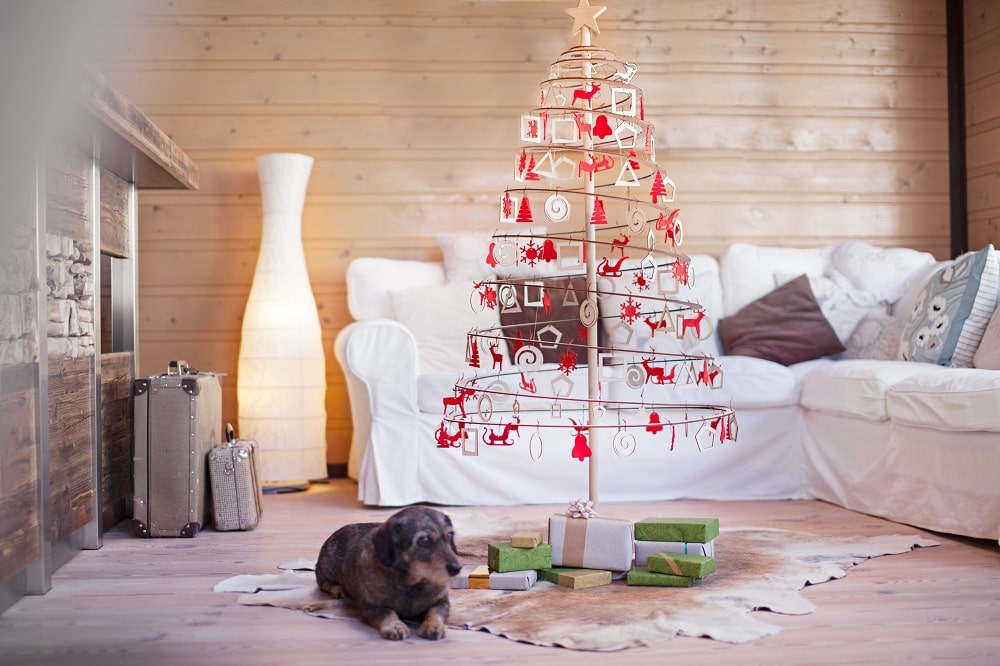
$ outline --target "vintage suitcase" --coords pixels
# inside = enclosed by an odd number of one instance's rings
[[[263,512],[262,489],[257,470],[257,446],[255,441],[236,439],[231,423],[226,425],[226,443],[212,447],[209,453],[208,462],[215,529],[222,531],[254,529],[259,522]]]
[[[221,441],[222,403],[220,378],[214,373],[201,373],[189,368],[185,361],[171,361],[166,374],[147,377],[134,381],[134,498],[133,513],[135,534],[144,537],[195,537],[206,522],[208,485],[207,470],[207,452]]]

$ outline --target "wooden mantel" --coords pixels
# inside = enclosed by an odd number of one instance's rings
[[[101,136],[101,164],[128,182],[134,182],[139,189],[197,189],[199,184],[199,170],[197,165],[158,127],[137,107],[110,84],[106,78],[91,66],[86,66],[80,92],[80,101],[85,110],[97,121]]]

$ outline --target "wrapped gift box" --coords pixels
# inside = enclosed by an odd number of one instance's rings
[[[550,517],[548,539],[552,549],[552,566],[597,569],[615,571],[626,571],[632,566],[633,552],[632,523],[624,520],[603,518],[574,518],[561,514]]]
[[[489,571],[486,565],[465,564],[457,575],[452,578],[451,587],[455,589],[481,589],[489,587]],[[485,578],[485,584],[482,583]]]
[[[703,543],[679,542],[636,541],[634,545],[636,566],[647,566],[648,556],[663,552],[691,554],[714,557],[714,540]]]
[[[717,518],[646,518],[635,523],[635,541],[655,541],[678,542],[705,543],[714,539],[719,533],[719,522]]]
[[[584,569],[577,569],[570,567],[555,567],[538,571],[539,579],[574,589],[584,589],[606,585],[610,585],[612,581],[612,572],[606,570]]]
[[[647,568],[652,572],[700,578],[716,570],[716,558],[697,555],[674,553],[660,553],[652,555],[648,558]]]
[[[518,548],[534,548],[543,543],[544,539],[542,532],[531,532],[529,533],[518,533],[511,536],[511,546]]]
[[[528,570],[505,572],[490,572],[487,565],[465,564],[457,575],[452,578],[451,587],[455,589],[482,589],[505,590],[528,590],[537,582],[538,576],[536,570]]]
[[[504,572],[491,572],[489,575],[489,589],[498,590],[514,590],[521,591],[530,589],[537,581],[538,575],[536,571],[532,569],[530,570]]]
[[[553,567],[552,557],[553,549],[550,544],[541,544],[533,548],[517,548],[508,543],[500,542],[488,543],[488,567],[491,572],[506,572],[543,569]]]
[[[628,585],[641,586],[674,587],[691,587],[693,583],[694,579],[687,576],[682,576],[652,572],[647,567],[636,567],[628,572],[626,580]]]

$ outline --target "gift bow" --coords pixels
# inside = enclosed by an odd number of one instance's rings
[[[581,518],[585,519],[594,518],[597,516],[593,501],[579,498],[569,503],[569,507],[566,514],[574,518]]]

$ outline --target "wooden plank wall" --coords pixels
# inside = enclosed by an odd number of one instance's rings
[[[42,521],[38,499],[38,433],[36,425],[36,413],[38,397],[38,363],[0,365],[0,441],[4,442],[0,449],[0,583],[5,582],[41,556],[40,535]]]
[[[965,0],[965,62],[968,195],[969,247],[976,250],[989,242],[1000,248],[1000,5],[993,0]]]
[[[438,259],[437,231],[494,228],[497,198],[512,177],[520,114],[533,107],[550,62],[574,42],[565,9],[576,0],[370,0],[363,2],[240,0],[122,0],[115,35],[96,62],[112,83],[153,118],[202,168],[198,193],[148,192],[139,208],[140,374],[161,372],[170,358],[182,356],[196,367],[230,373],[224,384],[224,418],[236,419],[235,376],[242,314],[260,237],[260,201],[253,157],[266,151],[298,151],[316,157],[304,217],[304,243],[328,351],[328,461],[342,465],[347,459],[351,422],[343,378],[332,354],[333,338],[348,321],[343,280],[347,264],[359,255]],[[879,245],[907,245],[945,257],[949,250],[945,0],[675,0],[668,2],[608,0],[595,41],[640,67],[634,82],[645,90],[645,117],[656,125],[657,158],[676,183],[686,225],[685,250],[717,254],[733,241],[804,246],[861,237]]]
[[[133,433],[132,373],[133,355],[130,351],[101,354],[102,430],[102,467],[101,496],[104,528],[109,529],[127,516],[128,503],[133,493],[132,441]]]

